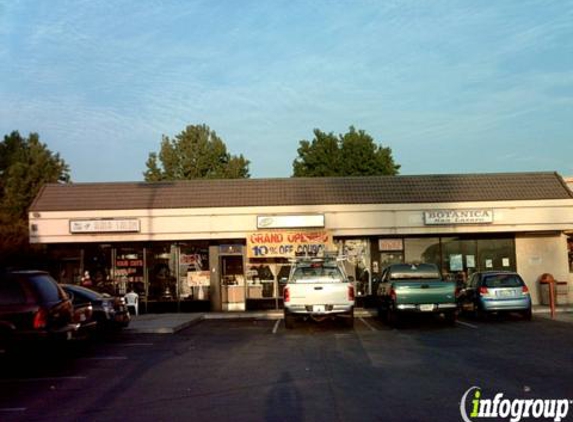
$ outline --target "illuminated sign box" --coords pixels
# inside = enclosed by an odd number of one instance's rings
[[[460,224],[484,224],[493,223],[493,209],[463,209],[459,210],[442,210],[424,211],[424,223],[427,225],[437,225]]]
[[[325,228],[325,215],[282,215],[280,216],[257,216],[257,228],[260,229],[279,228],[283,229],[294,228]]]
[[[74,220],[70,221],[70,233],[110,233],[133,232],[140,232],[140,221],[137,219],[91,219],[87,220]]]

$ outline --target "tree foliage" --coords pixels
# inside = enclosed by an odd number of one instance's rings
[[[398,174],[400,166],[394,162],[391,149],[377,144],[372,137],[362,130],[356,130],[352,125],[348,132],[337,136],[332,133],[325,133],[318,129],[314,129],[314,137],[313,141],[303,140],[299,141],[298,156],[293,163],[293,177],[332,177],[355,176],[390,175]]]
[[[28,209],[41,188],[45,183],[60,182],[70,182],[69,167],[59,154],[51,152],[45,144],[41,142],[37,133],[31,133],[27,139],[23,137],[15,130],[10,135],[6,135],[0,145],[0,255],[4,261],[10,256],[21,256],[24,252],[29,252],[28,231],[28,220],[27,215]]]
[[[190,125],[173,139],[163,135],[159,154],[151,152],[146,163],[147,169],[144,173],[145,181],[205,179],[225,179],[246,178],[250,177],[249,170],[249,162],[242,155],[234,156],[229,153],[225,144],[207,125]]]

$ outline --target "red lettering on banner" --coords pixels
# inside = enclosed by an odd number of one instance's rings
[[[281,243],[283,240],[283,235],[284,234],[276,232],[278,233],[256,233],[251,235],[250,238],[251,243],[255,244],[270,243]]]

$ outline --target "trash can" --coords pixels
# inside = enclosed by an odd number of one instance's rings
[[[556,304],[561,305],[565,305],[569,303],[568,296],[568,285],[567,281],[557,281],[556,284],[555,294],[556,300]]]
[[[545,273],[540,276],[539,280],[540,286],[540,305],[550,305],[550,291],[552,283],[555,290],[555,281],[552,275],[548,273]],[[554,290],[554,294],[556,293]]]

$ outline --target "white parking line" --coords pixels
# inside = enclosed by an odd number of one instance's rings
[[[127,347],[152,346],[155,344],[153,343],[122,343],[124,344],[120,344],[120,346],[125,347]]]
[[[126,360],[129,358],[125,356],[97,356],[95,357],[89,357],[81,358],[79,359],[86,360]]]
[[[366,325],[370,330],[375,332],[377,331],[379,331],[367,322],[366,321],[363,317],[359,317],[360,321]]]
[[[76,380],[83,380],[88,378],[84,376],[64,376],[62,377],[52,377],[30,378],[20,378],[4,379],[0,380],[0,384],[3,384],[17,382],[44,382],[48,381],[52,382],[53,381]]]
[[[478,326],[468,323],[462,321],[456,320],[456,323],[461,325],[464,326],[474,329],[478,329]]]
[[[278,319],[275,323],[275,325],[274,325],[272,333],[275,334],[276,334],[277,331],[280,323],[282,320],[283,319]]]

